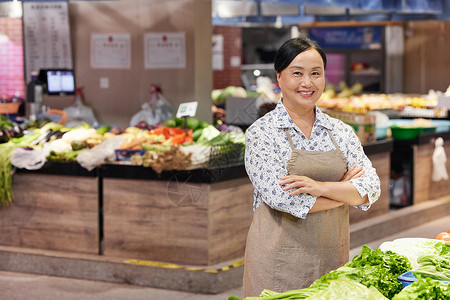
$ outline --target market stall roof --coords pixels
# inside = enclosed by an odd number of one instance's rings
[[[213,0],[213,25],[243,26],[260,25],[272,25],[277,26],[314,23],[318,22],[351,21],[401,21],[434,19],[439,20],[450,20],[450,1],[444,0]]]

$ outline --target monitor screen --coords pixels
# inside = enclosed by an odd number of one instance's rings
[[[46,70],[46,78],[45,78],[47,86],[47,94],[52,95],[71,95],[75,93],[75,81],[74,74],[73,70],[54,69],[52,70]]]

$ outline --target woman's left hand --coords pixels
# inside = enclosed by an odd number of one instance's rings
[[[296,195],[304,193],[309,194],[315,197],[320,197],[322,194],[322,182],[316,181],[310,178],[305,176],[291,175],[280,177],[279,185],[287,185],[283,189],[283,191],[287,191],[292,189],[296,189],[289,193],[290,196]]]

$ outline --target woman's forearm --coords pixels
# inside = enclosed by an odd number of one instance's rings
[[[344,203],[353,206],[357,206],[368,202],[368,196],[361,197],[354,185],[349,182],[322,182],[321,185],[322,185],[321,192],[320,196],[323,197],[328,198],[332,200]]]
[[[311,209],[310,208],[309,213],[315,213],[317,212],[329,210],[340,206],[345,204],[342,202],[340,202],[326,198],[322,197],[318,197],[315,203]]]

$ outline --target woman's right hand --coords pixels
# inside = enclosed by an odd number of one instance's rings
[[[364,175],[364,170],[362,166],[351,166],[347,171],[343,177],[340,181],[342,182],[349,181],[349,180],[361,177]]]

